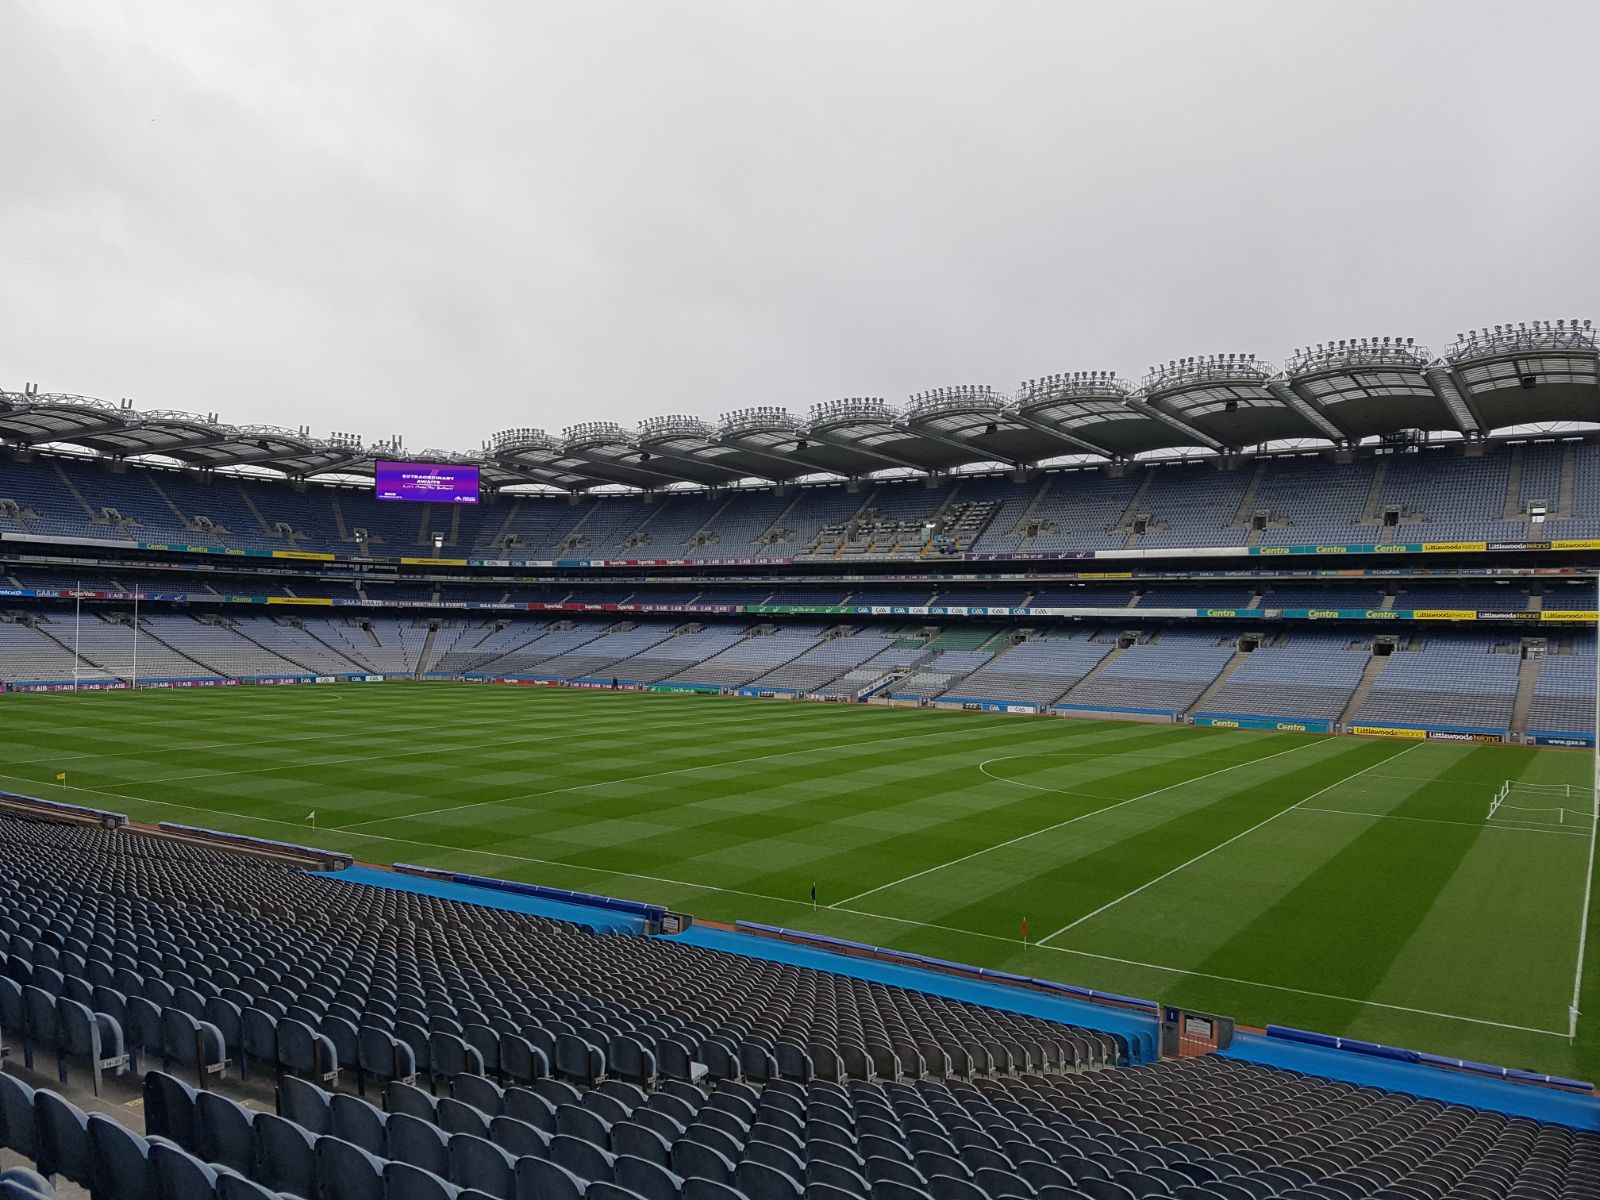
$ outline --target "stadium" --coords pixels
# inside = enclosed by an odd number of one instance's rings
[[[1600,822],[1600,267],[1594,3],[969,0],[477,0],[13,1],[0,4],[0,863],[0,1200],[1600,1200],[1600,966],[1593,923]]]
[[[17,1073],[0,1074],[0,1133],[26,1170],[1,1187],[81,1186],[97,1196],[498,1197],[1172,1197],[1593,1195],[1600,1182],[1587,931],[1595,850],[1596,568],[1600,558],[1600,351],[1591,323],[1564,320],[1484,328],[1435,353],[1406,338],[1356,338],[1295,350],[1282,367],[1245,353],[1167,361],[1134,385],[1101,371],[817,405],[802,417],[779,408],[501,432],[472,456],[47,393],[0,392],[0,675],[5,731],[1,1023]],[[105,1111],[133,1095],[142,1128]]]

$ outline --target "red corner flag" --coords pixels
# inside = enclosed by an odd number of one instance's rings
[[[1021,937],[1024,942],[1026,942],[1028,938],[1028,922],[1026,917],[1023,917],[1021,921]]]

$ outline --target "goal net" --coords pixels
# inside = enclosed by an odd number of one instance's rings
[[[1571,784],[1546,784],[1506,780],[1489,803],[1488,819],[1535,824],[1578,825],[1586,827],[1600,818],[1593,787]]]

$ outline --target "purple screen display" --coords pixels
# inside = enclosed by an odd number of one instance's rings
[[[476,504],[479,500],[479,468],[472,466],[380,461],[376,463],[375,491],[377,500]]]

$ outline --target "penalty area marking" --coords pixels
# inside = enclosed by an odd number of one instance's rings
[[[1038,944],[1044,946],[1052,939],[1090,920],[1228,846],[1253,833],[1288,813],[1297,810],[1304,804],[1364,774],[1368,770],[1401,757],[1423,743],[1414,742],[1398,753],[1340,779],[1285,808],[1277,811],[1257,823],[1200,853],[1078,918],[1040,939]]]
[[[1567,1038],[1567,1033],[1377,1001],[1361,999],[1100,954],[1071,948],[1036,944],[1034,949],[1176,975],[1193,977],[1446,1020],[1475,1024],[1544,1036]],[[496,851],[466,848],[370,833],[352,835],[358,838],[437,849],[450,853],[482,856],[534,865],[551,866],[605,876],[665,884],[705,892],[742,896],[812,910],[811,902],[739,889],[543,859]],[[826,909],[854,916],[1004,943],[1014,948],[1018,944],[1015,938],[832,905]],[[194,812],[216,814],[216,810],[169,801],[154,800],[96,789],[73,787],[69,790]],[[303,830],[304,823],[244,814],[225,814],[245,820]],[[345,833],[345,828],[335,827],[334,832]],[[0,778],[17,778],[0,774]]]
[[[1474,822],[1435,818],[1426,818],[1388,813],[1373,813],[1339,809],[1305,806],[1300,806],[1300,811],[1353,817],[1377,820],[1398,820],[1423,823],[1453,825],[1474,828],[1583,838],[1588,836],[1580,831],[1550,828],[1534,824],[1521,824],[1510,821]]]

